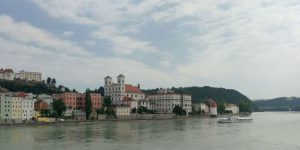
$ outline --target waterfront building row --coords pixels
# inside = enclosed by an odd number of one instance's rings
[[[57,99],[58,99],[62,100],[70,110],[80,110],[85,111],[86,98],[86,94],[84,93],[66,92],[64,92],[64,93],[56,95],[53,96]],[[102,106],[102,97],[100,93],[90,93],[92,105],[92,111],[96,111],[96,110],[101,108]]]
[[[104,78],[104,96],[110,96],[112,100],[113,104],[117,105],[121,109],[115,109],[121,112],[116,114],[131,115],[129,110],[129,114],[121,113],[125,106],[129,107],[131,109],[138,108],[139,106],[143,106],[150,110],[154,110],[158,113],[173,113],[173,108],[176,106],[180,106],[189,114],[192,110],[192,102],[191,95],[185,94],[179,94],[167,89],[160,89],[154,94],[147,95],[140,89],[140,85],[134,86],[125,82],[125,76],[121,74],[117,77],[117,82],[115,83],[110,76]]]
[[[35,112],[34,109],[34,102],[37,101],[33,98],[27,95],[26,93],[21,92],[19,93],[9,93],[1,94],[0,97],[0,117],[1,119],[16,120],[29,120],[33,118]]]

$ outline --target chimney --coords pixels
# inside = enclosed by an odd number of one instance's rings
[[[140,84],[138,83],[137,87],[140,89]]]

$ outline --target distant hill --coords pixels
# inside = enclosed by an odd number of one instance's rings
[[[27,81],[15,80],[11,81],[7,80],[0,80],[0,87],[4,88],[12,92],[24,92],[36,94],[39,94],[43,93],[48,94],[57,93],[61,93],[61,92],[58,88],[51,86],[48,85],[43,82]]]
[[[241,103],[242,102],[246,102],[252,104],[252,101],[246,96],[237,91],[232,89],[218,88],[206,86],[202,87],[190,87],[170,88],[177,93],[187,94],[191,94],[193,103],[203,102],[210,98],[212,98],[216,100],[218,102],[223,102],[237,104],[237,105]],[[159,89],[153,89],[149,90],[144,90],[145,93],[148,94],[154,93]]]
[[[257,105],[260,110],[263,111],[287,111],[292,110],[299,111],[300,109],[300,98],[296,97],[278,97],[280,98],[269,99],[261,100],[257,100],[253,101],[255,105]]]

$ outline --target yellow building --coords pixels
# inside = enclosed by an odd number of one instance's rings
[[[12,101],[11,106],[12,114],[11,118],[14,119],[21,119],[22,117],[22,98],[20,97],[12,97]]]

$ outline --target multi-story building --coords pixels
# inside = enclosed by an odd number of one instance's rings
[[[134,104],[130,104],[130,106],[132,106],[136,107],[139,100],[143,99],[145,98],[145,94],[139,89],[139,86],[137,87],[129,84],[125,84],[125,76],[121,74],[117,77],[117,82],[115,83],[113,82],[111,77],[109,76],[108,76],[104,78],[104,89],[105,96],[110,96],[112,100],[113,104],[127,104],[132,102]],[[130,101],[127,100],[131,99],[130,100]]]
[[[34,110],[36,111],[49,110],[49,106],[47,102],[43,100],[37,100],[34,104]]]
[[[41,82],[42,80],[42,73],[38,72],[31,72],[23,71],[19,71],[19,73],[14,73],[13,69],[5,69],[1,68],[0,71],[0,79],[7,80],[12,80],[16,79],[32,81],[36,81]]]
[[[92,111],[96,111],[96,110],[101,108],[102,106],[101,98],[101,94],[97,93],[90,93],[92,105]],[[77,109],[84,110],[85,110],[86,99],[86,95],[85,93],[81,94],[78,93],[77,96]]]
[[[17,96],[17,97],[21,97],[22,98],[21,102],[22,100],[22,114],[21,119],[24,120],[29,120],[33,118],[34,116],[34,101],[36,100],[30,97],[25,93],[21,92],[22,93],[18,93]]]
[[[66,93],[61,93],[63,94],[59,95],[59,99],[60,99],[70,108],[74,110],[76,110],[77,106],[77,93],[73,92],[64,92]]]
[[[209,112],[209,107],[204,103],[196,103],[191,105],[193,105],[193,107],[194,111],[199,112],[201,114],[208,114]]]
[[[19,73],[15,73],[15,78],[18,79],[22,80],[35,81],[41,82],[42,80],[42,73],[38,72],[30,72],[22,70],[23,71],[19,71]]]
[[[127,106],[123,106],[119,105],[121,106],[116,106],[114,109],[116,116],[129,116],[131,113],[131,107]]]
[[[0,105],[1,112],[0,110],[1,114],[1,119],[11,119],[12,110],[11,109],[11,105],[12,97],[10,95],[2,94],[1,93],[0,102],[1,107]]]
[[[240,113],[239,112],[239,107],[235,104],[225,104],[225,111],[229,113],[236,114]]]
[[[43,100],[38,100],[34,102],[34,110],[35,112],[34,116],[37,120],[38,117],[42,116],[42,111],[51,110],[48,108],[50,108],[47,102]]]
[[[12,112],[11,119],[19,120],[22,119],[22,97],[14,96],[12,98],[11,104],[11,108]]]
[[[209,106],[209,114],[214,117],[216,117],[218,113],[217,110],[217,103],[214,99],[210,99],[208,100]]]
[[[172,92],[174,91],[166,90],[160,90],[155,94],[153,94],[147,95],[147,98],[149,98],[149,104],[155,105],[156,106],[151,106],[159,113],[172,113],[173,111],[173,109],[176,105],[181,107],[188,113],[190,113],[192,110],[192,102],[191,95],[185,94],[179,94]]]
[[[47,103],[49,108],[47,109],[51,110],[53,109],[52,106],[53,101],[53,97],[49,95],[45,94],[41,94],[36,97],[38,98],[36,99],[41,100]]]
[[[83,93],[65,92],[58,96],[59,99],[63,100],[64,103],[70,108],[74,110],[85,110],[85,103],[86,95],[87,94]],[[97,93],[90,93],[92,105],[92,110],[95,111],[96,109],[100,109],[102,106],[101,98],[101,94]]]
[[[14,71],[11,69],[5,69],[1,68],[0,71],[0,79],[7,80],[14,80],[15,76]]]
[[[1,107],[0,105],[1,111],[1,119],[5,119],[22,120],[31,120],[34,115],[34,103],[35,99],[28,97],[26,93],[20,92],[22,93],[15,93],[1,94],[0,101]]]

